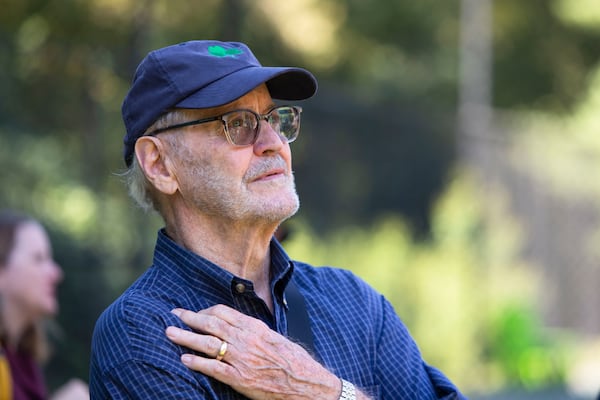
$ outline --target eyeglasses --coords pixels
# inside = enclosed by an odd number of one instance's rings
[[[243,109],[230,111],[218,116],[200,119],[173,125],[155,130],[146,135],[152,136],[170,130],[215,121],[221,121],[223,125],[226,138],[230,144],[240,146],[252,145],[256,142],[259,132],[260,121],[265,120],[276,133],[283,139],[290,143],[294,141],[298,136],[300,125],[300,116],[302,108],[298,106],[280,106],[273,108],[265,114],[259,114],[251,110]]]

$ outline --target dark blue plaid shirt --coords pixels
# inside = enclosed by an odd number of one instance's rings
[[[459,399],[463,398],[450,381],[437,370],[425,364],[415,343],[387,300],[349,271],[325,267],[317,268],[291,260],[274,239],[271,245],[271,289],[274,302],[274,314],[270,313],[265,303],[254,293],[252,282],[239,278],[201,257],[180,247],[160,231],[156,244],[153,265],[119,298],[98,319],[93,337],[90,379],[91,399],[246,399],[226,385],[186,368],[179,359],[186,350],[166,339],[165,328],[172,325],[186,328],[170,310],[177,307],[194,310],[203,309],[216,304],[224,304],[261,320],[283,335],[287,334],[286,306],[284,291],[291,276],[304,296],[313,334],[316,358],[334,374],[351,382],[378,399],[398,400],[405,399]],[[241,282],[246,290],[236,290]]]

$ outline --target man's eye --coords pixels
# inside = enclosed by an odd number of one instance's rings
[[[231,128],[239,128],[244,126],[245,125],[244,120],[243,118],[236,118],[229,121],[229,124]]]

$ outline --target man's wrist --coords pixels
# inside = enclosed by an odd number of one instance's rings
[[[353,384],[343,379],[341,379],[342,384],[342,388],[340,396],[338,400],[356,400],[356,390]]]

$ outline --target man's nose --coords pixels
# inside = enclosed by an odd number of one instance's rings
[[[283,146],[287,144],[285,139],[271,126],[265,118],[261,118],[259,122],[259,131],[257,139],[254,145],[254,150],[257,155],[265,154],[263,153],[267,152],[279,152]]]

